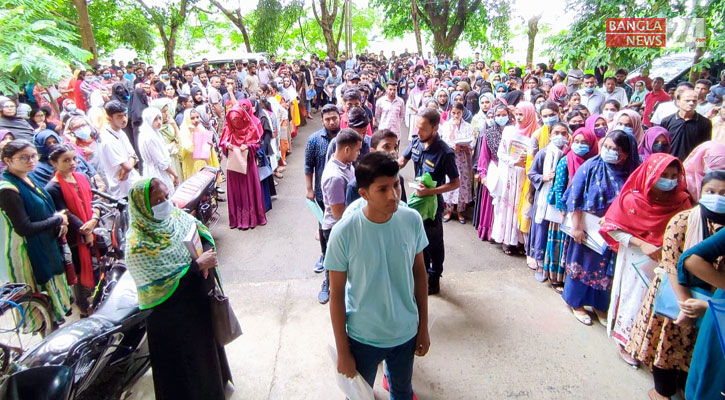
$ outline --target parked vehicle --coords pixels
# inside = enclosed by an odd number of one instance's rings
[[[218,200],[219,192],[217,185],[220,176],[221,170],[210,166],[206,166],[179,185],[170,199],[179,208],[189,213],[211,228],[217,223],[219,219],[218,206]]]

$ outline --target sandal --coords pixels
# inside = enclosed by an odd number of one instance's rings
[[[464,224],[466,224],[466,220],[465,217],[460,217],[462,218],[458,218],[459,223]]]
[[[639,361],[626,351],[623,346],[618,346],[619,352],[620,357],[628,364],[636,369],[639,367]]]
[[[450,215],[444,215],[442,219],[443,222],[447,222],[450,221],[451,217]]]
[[[274,174],[275,177],[281,179],[285,178],[284,177],[282,173],[278,171],[275,171]]]
[[[564,286],[560,284],[552,284],[551,287],[553,290],[559,294],[562,294],[564,290]]]
[[[577,311],[576,310],[572,308],[572,311],[576,319],[580,322],[585,325],[590,326],[592,325],[592,320],[590,316],[587,312]]]
[[[513,251],[510,246],[503,246],[502,249],[505,255],[510,256],[514,255],[513,254]]]

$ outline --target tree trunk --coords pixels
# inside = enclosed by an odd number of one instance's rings
[[[419,55],[422,57],[423,53],[421,35],[419,23],[418,18],[418,13],[417,0],[411,0],[412,8],[411,13],[413,21],[416,41],[417,46]]]
[[[327,49],[327,56],[333,59],[337,60],[338,52],[338,48],[339,42],[335,41],[334,35],[330,27],[326,29],[321,26]]]
[[[442,54],[448,56],[452,56],[459,36],[447,35],[441,30],[437,30],[433,32],[434,45],[433,45],[435,53],[439,55]]]
[[[339,43],[345,19],[345,12],[343,11],[340,23],[341,23],[337,39],[334,35],[333,29],[339,5],[339,0],[332,0],[333,4],[332,12],[329,12],[327,6],[327,0],[313,0],[312,5],[314,16],[323,33],[327,49],[327,56],[336,60],[338,55]],[[320,10],[318,14],[317,7],[318,2]]]
[[[177,28],[172,26],[168,39],[163,40],[164,46],[164,57],[167,68],[171,68],[175,66],[175,59],[174,55],[175,51],[176,39]]]
[[[529,19],[528,24],[528,30],[527,34],[528,38],[528,42],[526,62],[527,66],[533,64],[533,55],[535,43],[535,38],[538,32],[538,23],[542,15],[540,14],[534,16]]]
[[[692,67],[690,71],[689,82],[694,85],[698,79],[700,79],[702,68],[696,69]],[[704,54],[704,47],[695,47],[695,53],[693,61],[693,65],[698,63]]]
[[[91,22],[89,16],[87,1],[85,0],[73,0],[73,3],[77,11],[79,32],[81,37],[81,44],[82,48],[88,51],[92,54],[92,58],[87,61],[89,65],[94,66],[98,57],[98,52],[93,31]]]
[[[250,39],[247,31],[243,23],[237,26],[241,30],[243,37],[243,38],[247,52],[250,53],[252,52],[252,48],[250,43]]]
[[[217,7],[242,33],[245,44],[246,50],[251,53],[252,49],[248,33],[244,24],[243,15],[242,17],[240,7],[233,11],[224,7],[220,2],[216,0],[212,0],[211,3]]]

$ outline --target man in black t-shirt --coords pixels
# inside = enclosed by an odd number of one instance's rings
[[[428,172],[436,183],[436,188],[421,188],[416,191],[418,198],[433,195],[438,196],[438,206],[434,220],[426,219],[424,225],[429,244],[424,251],[425,262],[428,273],[428,294],[437,294],[439,290],[439,280],[443,271],[443,263],[445,258],[442,219],[443,206],[444,206],[442,194],[457,189],[459,185],[459,173],[456,166],[454,151],[438,136],[438,129],[440,121],[440,114],[435,109],[425,108],[419,112],[416,122],[418,133],[399,160],[401,170],[412,158],[414,165],[416,178]]]

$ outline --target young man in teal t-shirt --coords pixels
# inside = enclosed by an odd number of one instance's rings
[[[368,204],[347,214],[332,228],[325,258],[325,268],[330,271],[330,311],[338,355],[338,372],[352,378],[358,372],[373,387],[378,364],[385,359],[389,372],[391,398],[404,400],[413,398],[411,381],[414,356],[425,356],[430,345],[428,330],[427,293],[427,274],[422,253],[428,242],[420,215],[414,210],[398,206],[401,190],[398,175],[399,167],[396,160],[382,152],[373,152],[364,156],[356,166],[355,175],[361,195]]]

